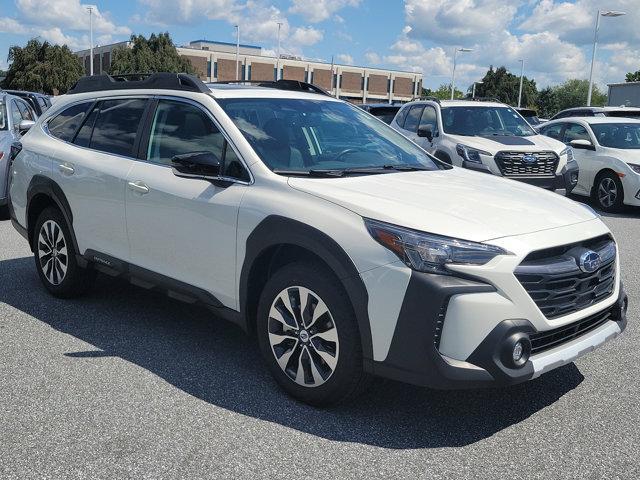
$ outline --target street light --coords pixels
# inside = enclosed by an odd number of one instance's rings
[[[524,63],[524,59],[519,60],[521,63],[521,71],[519,88],[518,103],[518,108],[522,107],[521,106],[522,91],[523,85],[523,77]]]
[[[473,83],[472,92],[472,98],[475,98],[476,86],[478,84],[483,84],[483,81],[477,81]]]
[[[452,74],[451,87],[451,100],[455,99],[454,98],[455,86],[455,76],[456,64],[457,52],[471,52],[474,50],[467,48],[456,48],[454,51],[453,70]]]
[[[90,76],[93,76],[94,72],[93,65],[93,37],[92,18],[93,6],[88,6],[87,9],[89,13],[90,21]]]
[[[587,102],[587,106],[591,105],[592,90],[593,82],[593,74],[595,59],[598,38],[599,24],[601,16],[608,17],[616,17],[626,15],[626,12],[618,11],[606,11],[602,12],[598,9],[597,13],[595,29],[591,63],[590,72],[588,92]]]
[[[236,65],[236,79],[238,82],[239,78],[239,55],[240,33],[240,29],[239,25],[235,25],[236,31],[236,53],[235,57]]]
[[[280,52],[281,44],[280,37],[282,22],[277,22],[278,27],[277,44],[277,54],[276,75],[276,80],[280,79],[279,78],[280,72],[279,59],[280,61]]]

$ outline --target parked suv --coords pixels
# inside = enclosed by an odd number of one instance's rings
[[[33,249],[37,273],[48,292],[66,298],[85,292],[97,271],[123,277],[142,287],[163,289],[175,298],[200,303],[256,335],[263,358],[277,382],[290,394],[311,404],[331,404],[360,392],[370,373],[439,389],[511,384],[528,380],[569,362],[620,334],[626,325],[627,300],[621,284],[617,244],[600,218],[582,205],[539,188],[454,167],[435,158],[374,117],[307,84],[278,81],[261,86],[206,84],[189,75],[156,74],[142,81],[116,81],[108,76],[84,78],[51,108],[23,138],[21,150],[14,155],[10,192],[13,223]]]
[[[442,101],[435,99],[408,103],[398,113],[392,122],[391,126],[446,163],[482,172],[514,179],[549,189],[564,189],[567,194],[574,188],[578,177],[578,166],[573,160],[572,149],[559,142],[537,134],[515,109],[507,105],[495,102],[464,100]]]
[[[34,111],[27,102],[21,98],[0,90],[0,219],[7,219],[7,212],[8,195],[7,191],[8,179],[9,160],[11,149],[11,145],[16,141],[20,139],[21,135],[29,129],[34,123],[37,117]]]
[[[550,119],[552,120],[571,117],[613,117],[636,118],[640,118],[640,108],[621,106],[619,107],[576,107],[563,110],[559,112]]]
[[[21,98],[25,100],[35,112],[37,116],[41,116],[52,104],[50,97],[41,93],[24,91],[15,90],[4,90],[8,93]]]

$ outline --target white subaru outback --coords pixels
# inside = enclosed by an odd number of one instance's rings
[[[41,281],[51,294],[66,298],[86,291],[97,271],[126,278],[139,287],[161,289],[176,298],[199,303],[257,336],[259,347],[274,378],[290,395],[316,405],[336,403],[356,394],[373,374],[436,388],[460,388],[510,384],[528,380],[575,359],[621,333],[625,329],[627,299],[621,284],[616,242],[603,222],[588,208],[550,192],[524,184],[451,166],[434,158],[378,119],[305,83],[278,81],[259,86],[208,84],[188,75],[156,74],[143,80],[116,81],[111,76],[85,77],[38,121],[12,151],[10,207],[14,227],[29,241]]]
[[[551,138],[538,134],[515,109],[507,105],[493,101],[462,100],[442,101],[435,99],[407,103],[396,115],[390,126],[399,131],[439,159],[450,164],[474,170],[521,181],[551,190],[561,189],[568,195],[578,182],[578,165],[574,160],[571,147]]]

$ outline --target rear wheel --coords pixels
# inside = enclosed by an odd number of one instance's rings
[[[592,195],[597,207],[606,212],[612,212],[619,211],[623,205],[624,195],[623,186],[618,176],[612,172],[604,172],[599,174],[595,181]]]
[[[268,281],[262,293],[258,309],[257,332],[261,352],[274,378],[287,393],[304,402],[318,406],[339,403],[357,395],[365,385],[368,378],[362,369],[362,352],[358,328],[349,299],[336,278],[322,266],[294,262],[276,272]]]
[[[39,215],[34,232],[34,251],[36,267],[41,280],[46,289],[55,296],[65,298],[77,296],[85,292],[91,285],[96,275],[95,271],[82,268],[77,263],[76,252],[72,242],[69,228],[61,212],[56,207],[48,207]]]

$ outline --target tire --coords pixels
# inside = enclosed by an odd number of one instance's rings
[[[263,357],[277,383],[292,397],[315,406],[328,406],[353,399],[364,389],[370,378],[362,370],[363,361],[360,336],[352,306],[338,279],[323,266],[310,263],[291,263],[281,268],[267,281],[260,298],[256,322],[258,342]],[[324,312],[316,316],[319,308]]]
[[[599,174],[595,180],[592,192],[592,199],[599,209],[606,212],[617,212],[622,208],[624,197],[624,193],[623,186],[618,176],[612,172],[607,171]]]
[[[44,286],[52,295],[62,298],[70,298],[78,296],[86,292],[91,286],[96,275],[95,271],[82,268],[78,265],[76,257],[77,252],[74,247],[69,227],[62,213],[56,207],[48,207],[41,213],[36,222],[33,241],[35,263],[38,274]]]
[[[11,219],[10,218],[8,205],[2,205],[4,206],[0,206],[0,221],[7,220]]]

